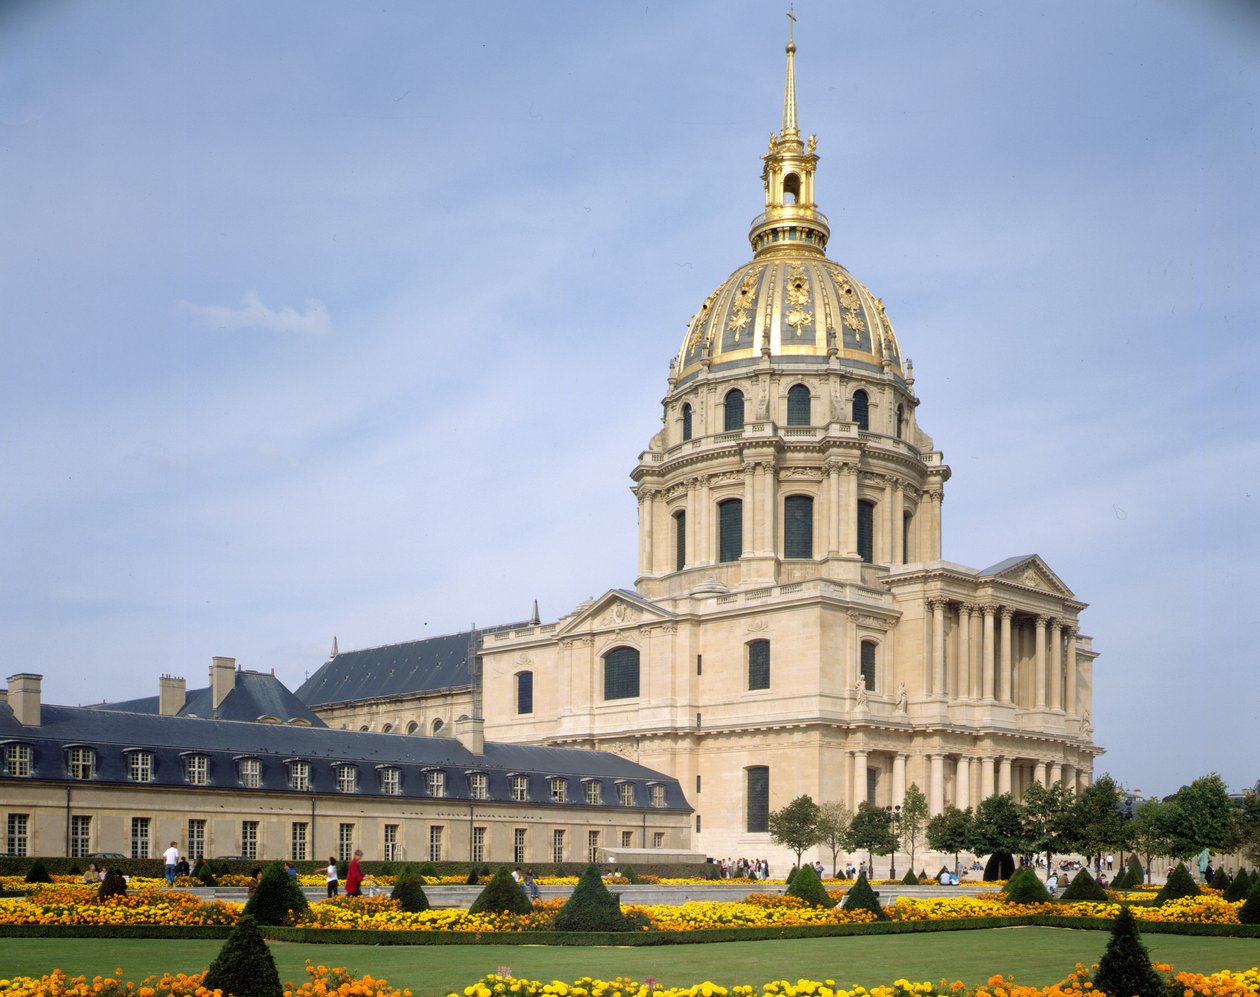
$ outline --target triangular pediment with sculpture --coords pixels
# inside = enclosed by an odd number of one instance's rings
[[[557,636],[639,626],[646,624],[669,622],[675,620],[675,615],[633,593],[620,589],[612,589],[603,595],[580,606],[569,619],[564,622],[557,632]]]
[[[1008,559],[983,570],[979,574],[985,578],[994,578],[1069,598],[1074,598],[1074,594],[1050,568],[1039,555],[1033,554]]]

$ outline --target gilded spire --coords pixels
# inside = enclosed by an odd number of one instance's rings
[[[794,42],[794,27],[795,19],[791,6],[787,14],[789,21],[789,40],[785,50],[787,55],[783,113],[782,124],[782,135],[785,137],[798,134],[797,119],[797,105],[794,68],[794,56],[796,49]]]

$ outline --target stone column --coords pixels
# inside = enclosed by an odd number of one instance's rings
[[[749,463],[744,466],[743,471],[744,480],[741,536],[742,556],[746,557],[755,551],[756,535],[754,529],[758,504],[756,500],[755,478],[756,464]]]
[[[1012,760],[1008,757],[1001,757],[998,763],[998,780],[997,793],[1010,793],[1012,789],[1012,783],[1011,779],[1012,769]]]
[[[852,810],[855,814],[861,803],[867,799],[867,765],[868,753],[865,749],[852,751],[853,758]]]
[[[776,469],[773,461],[763,461],[760,467],[763,478],[763,484],[761,500],[762,508],[762,525],[761,552],[774,557],[777,550],[777,525],[779,509],[776,485]]]
[[[1037,616],[1035,623],[1034,649],[1035,697],[1035,707],[1043,711],[1047,704],[1047,675],[1046,642],[1048,618],[1044,616]]]
[[[980,769],[980,798],[985,799],[994,794],[995,790],[994,770],[995,760],[992,756],[984,756],[979,759]]]
[[[697,534],[699,527],[699,517],[697,510],[696,482],[688,482],[685,506],[685,514],[686,532],[684,540],[684,552],[685,566],[690,567],[696,562]]]
[[[882,560],[886,563],[894,564],[898,562],[894,555],[894,539],[891,527],[893,513],[895,489],[893,478],[889,476],[884,478],[883,498],[881,504],[882,517],[885,521],[883,528],[879,531],[883,536],[883,541],[880,545],[882,556],[876,556],[876,562]]]
[[[1047,784],[1047,762],[1039,760],[1035,762],[1034,771],[1034,781],[1045,787]]]
[[[962,755],[957,761],[955,777],[955,796],[954,805],[960,809],[965,809],[971,805],[971,758]]]
[[[958,679],[955,691],[955,698],[975,698],[976,692],[973,686],[973,674],[970,636],[972,607],[963,603],[959,608],[958,615],[959,634],[957,671]]]
[[[1062,779],[1065,786],[1070,792],[1075,793],[1077,789],[1077,782],[1076,767],[1070,764],[1063,764]]]
[[[932,599],[928,601],[932,611],[931,679],[932,683],[931,696],[942,699],[946,693],[945,678],[944,615],[944,611],[947,604],[943,599]]]
[[[858,552],[857,541],[857,467],[852,464],[845,464],[842,470],[840,512],[843,520],[844,554],[856,557]]]
[[[713,545],[714,539],[711,532],[712,514],[712,504],[709,480],[706,475],[699,482],[697,506],[699,514],[696,535],[696,564],[712,564],[715,560]]]
[[[1049,781],[1048,785],[1052,786],[1062,782],[1063,766],[1058,762],[1052,762],[1049,766],[1049,770],[1048,775]]]
[[[1062,712],[1062,705],[1063,668],[1062,647],[1062,622],[1057,619],[1051,619],[1048,680],[1049,684],[1049,708],[1054,711]]]
[[[995,636],[994,617],[998,607],[991,603],[986,603],[981,607],[983,631],[982,636],[982,696],[987,701],[995,701]]]
[[[906,770],[907,756],[899,752],[894,755],[892,775],[892,805],[898,806],[904,803],[906,785]]]
[[[1069,625],[1064,628],[1066,641],[1066,713],[1070,716],[1077,716],[1077,697],[1078,669],[1076,635],[1076,627]]]
[[[944,808],[944,764],[945,756],[940,753],[930,753],[929,758],[929,787],[928,798],[930,815],[934,816],[940,814]]]
[[[1011,622],[1014,612],[1011,608],[1003,606],[999,611],[1001,624],[1000,629],[999,693],[998,697],[1001,703],[1012,703],[1012,645]]]
[[[840,485],[841,465],[835,461],[828,461],[827,466],[827,514],[826,518],[827,532],[825,549],[828,554],[835,555],[841,553],[841,490]]]

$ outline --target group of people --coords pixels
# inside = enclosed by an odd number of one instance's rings
[[[533,867],[528,868],[523,873],[520,866],[516,866],[512,873],[512,878],[520,886],[532,903],[536,903],[540,898],[540,892],[536,882]]]
[[[176,841],[172,841],[163,854],[165,878],[169,887],[173,887],[176,876],[186,876],[190,874],[190,868],[187,858],[181,854]]]
[[[748,859],[742,857],[736,860],[729,858],[721,859],[717,861],[719,877],[724,879],[743,878],[758,880],[766,879],[770,876],[768,862],[763,859]]]
[[[361,861],[363,854],[361,850],[355,850],[348,864],[345,882],[345,891],[347,896],[362,896],[361,887],[366,877],[361,868]],[[330,856],[326,872],[326,880],[327,896],[332,897],[337,895],[339,887],[339,871],[336,857]]]

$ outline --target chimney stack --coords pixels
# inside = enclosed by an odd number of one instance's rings
[[[186,683],[184,678],[163,674],[159,681],[159,715],[166,716],[173,716],[177,715],[186,702]]]
[[[459,743],[474,755],[484,755],[484,719],[479,717],[462,717],[456,720],[455,729],[455,736]]]
[[[7,701],[18,723],[25,727],[39,727],[41,723],[41,689],[42,675],[31,673],[19,673],[8,677]]]
[[[235,658],[214,656],[210,668],[210,688],[212,699],[212,709],[218,709],[224,700],[234,688],[235,681],[236,662]]]

